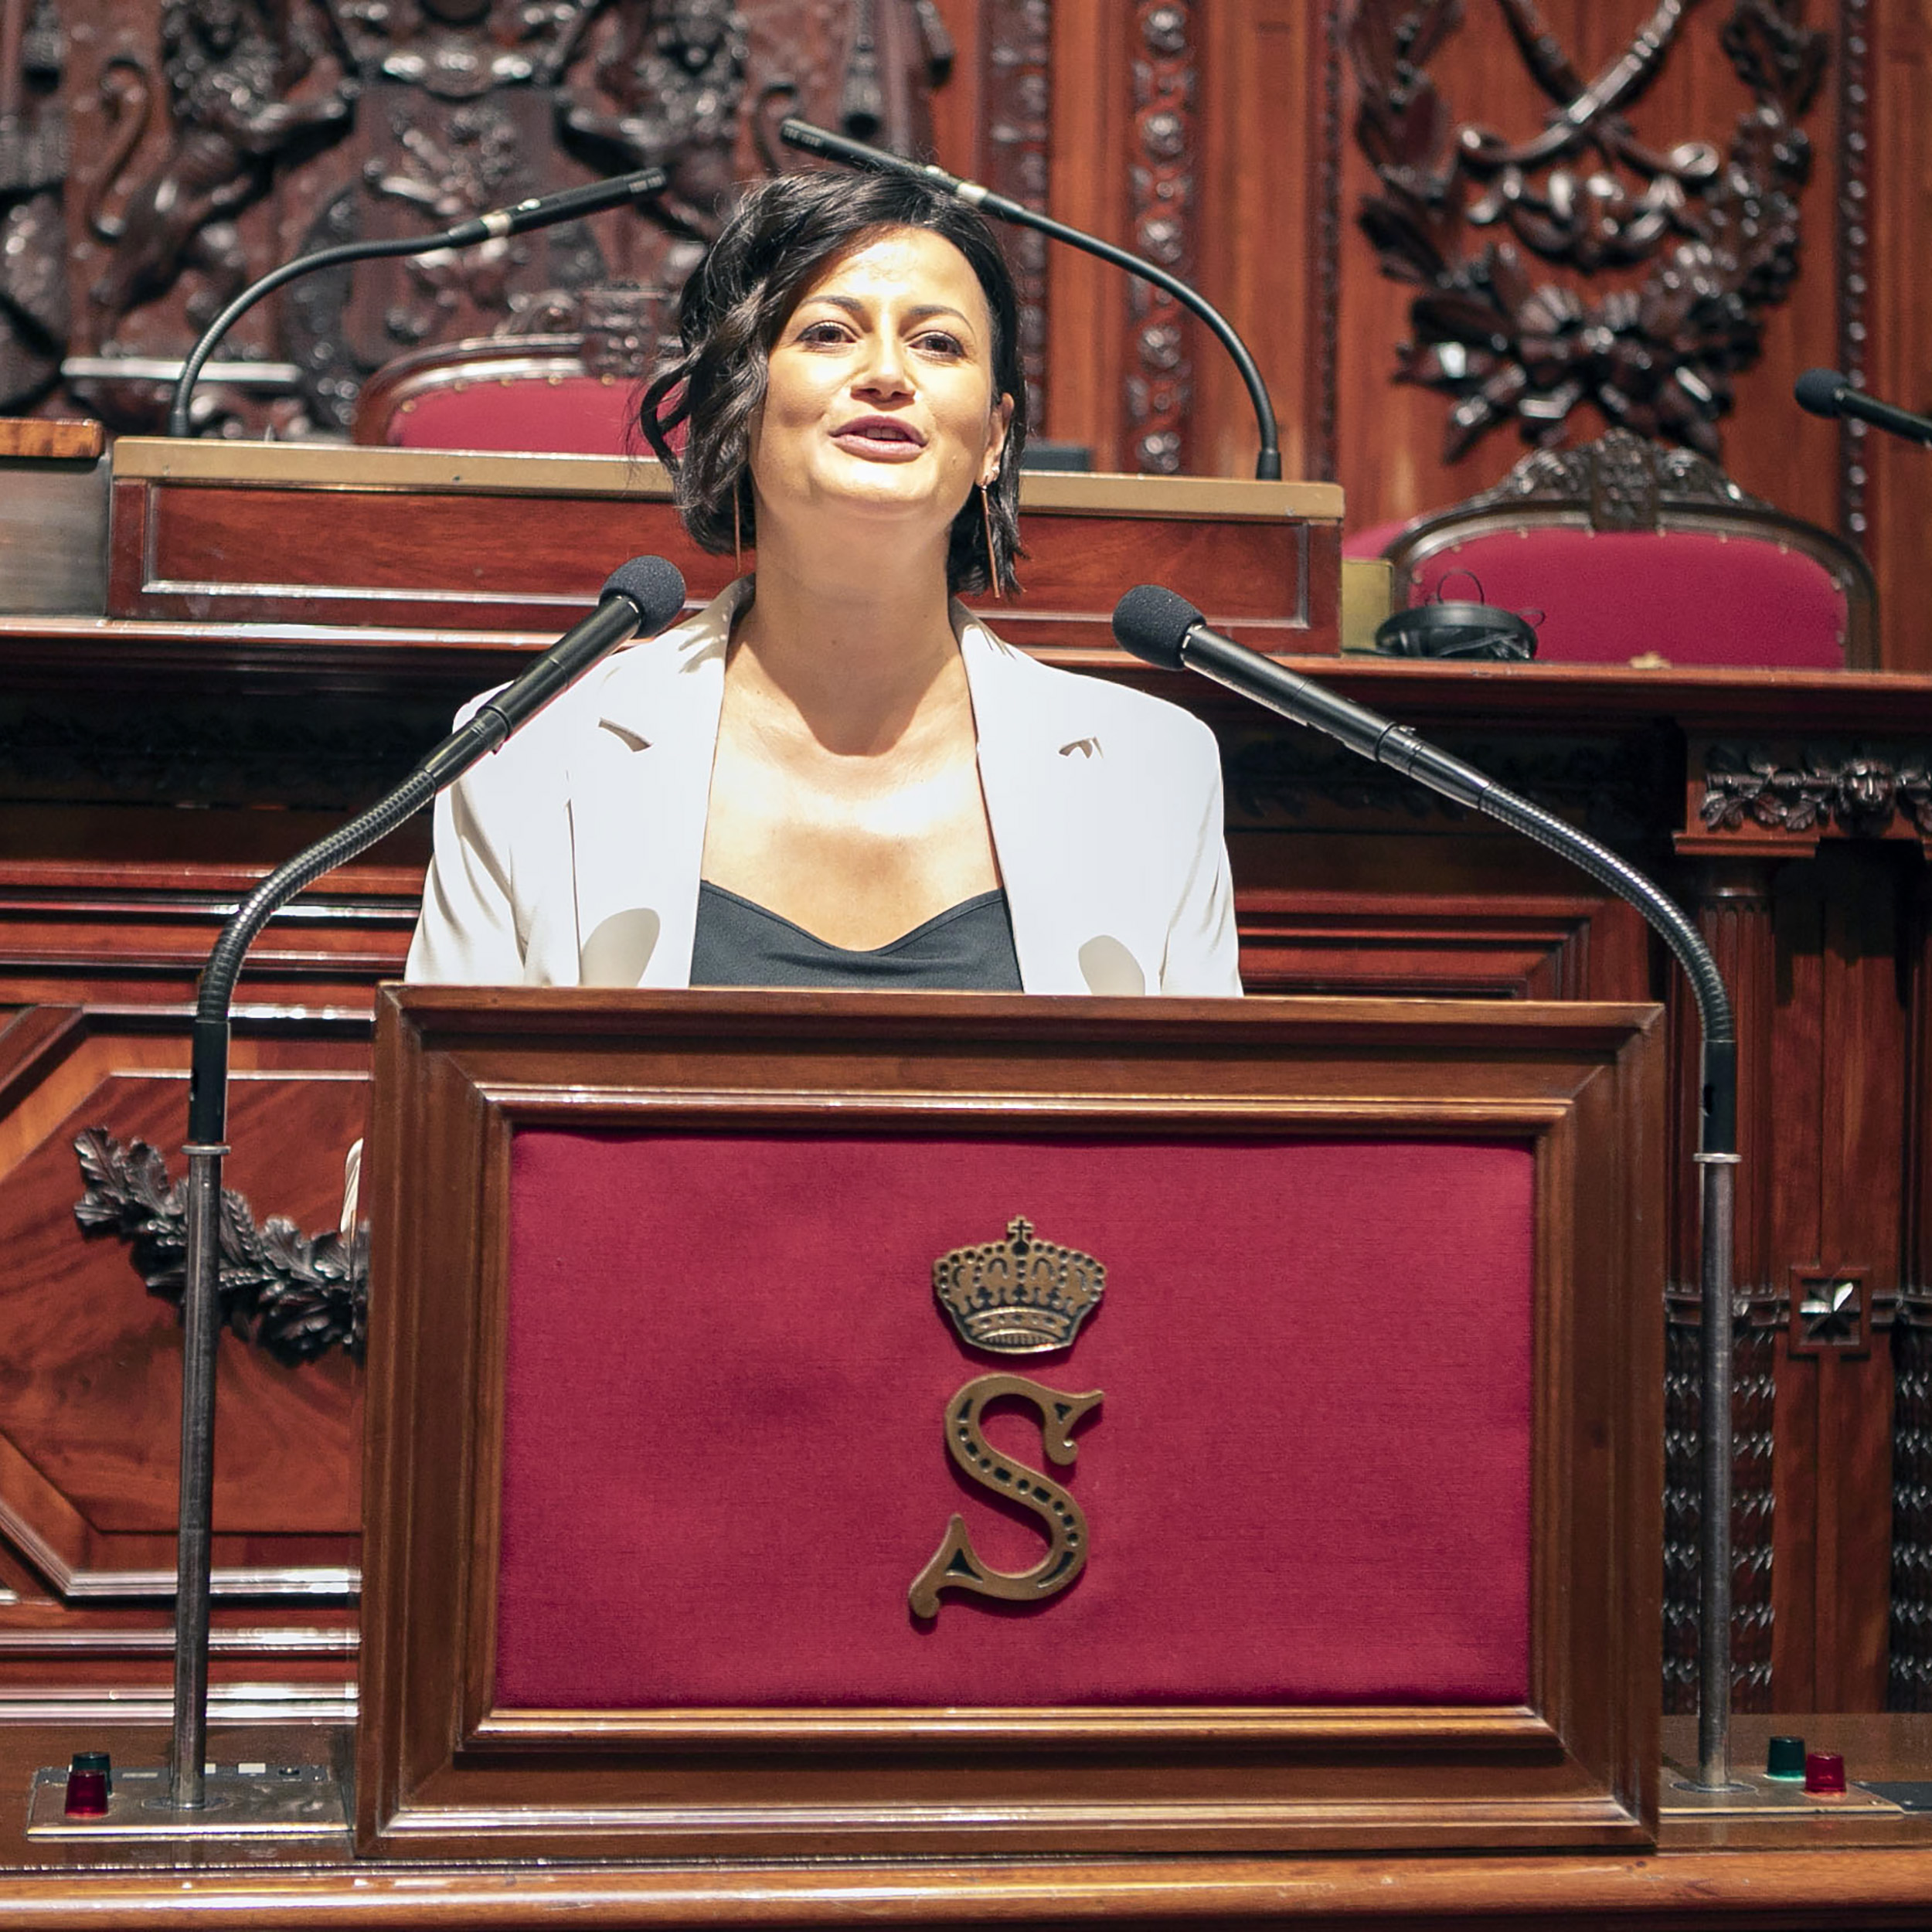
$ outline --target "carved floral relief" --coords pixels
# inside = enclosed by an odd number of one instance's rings
[[[1716,0],[1657,0],[1624,50],[1599,73],[1584,72],[1532,0],[1493,0],[1516,54],[1546,104],[1543,128],[1528,140],[1511,140],[1479,119],[1460,119],[1431,77],[1430,61],[1464,23],[1464,0],[1358,0],[1346,36],[1360,97],[1355,131],[1377,178],[1359,218],[1388,276],[1417,287],[1410,311],[1413,336],[1399,349],[1398,376],[1451,399],[1444,448],[1452,461],[1491,430],[1510,422],[1531,442],[1560,441],[1573,410],[1588,403],[1611,423],[1718,455],[1717,423],[1732,404],[1732,377],[1757,359],[1767,315],[1786,296],[1798,267],[1801,193],[1811,169],[1811,142],[1801,124],[1814,104],[1826,66],[1828,36],[1806,26],[1804,0],[1730,0],[1716,32],[1745,100],[1723,145],[1691,129],[1667,146],[1639,139],[1630,115],[1693,31],[1709,31]]]

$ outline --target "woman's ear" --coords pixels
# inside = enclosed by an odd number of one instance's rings
[[[989,487],[997,478],[1003,457],[1006,437],[1014,413],[1014,401],[1011,394],[1002,394],[990,413],[986,455],[988,461],[982,475],[982,488]]]

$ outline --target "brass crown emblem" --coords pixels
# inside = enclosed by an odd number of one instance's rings
[[[1036,1354],[1054,1351],[1070,1345],[1081,1323],[1101,1300],[1107,1273],[1102,1263],[1083,1253],[1034,1239],[1033,1226],[1022,1216],[1009,1223],[1007,1240],[952,1250],[934,1263],[934,1291],[963,1341],[976,1348],[1007,1354]]]

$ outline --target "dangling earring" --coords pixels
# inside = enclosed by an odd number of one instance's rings
[[[988,555],[990,587],[996,601],[1004,601],[1004,595],[990,512],[990,498],[988,486],[983,482],[980,486],[982,502],[982,522]]]
[[[741,492],[742,478],[733,481],[733,531],[735,574],[741,577],[743,573],[741,509]]]

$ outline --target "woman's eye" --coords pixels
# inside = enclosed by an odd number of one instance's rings
[[[943,330],[923,332],[917,339],[918,345],[931,353],[952,357],[963,356],[966,352],[964,345],[957,336]]]
[[[844,325],[835,321],[825,320],[809,324],[801,331],[798,339],[801,343],[814,345],[836,345],[847,339],[849,332]]]

